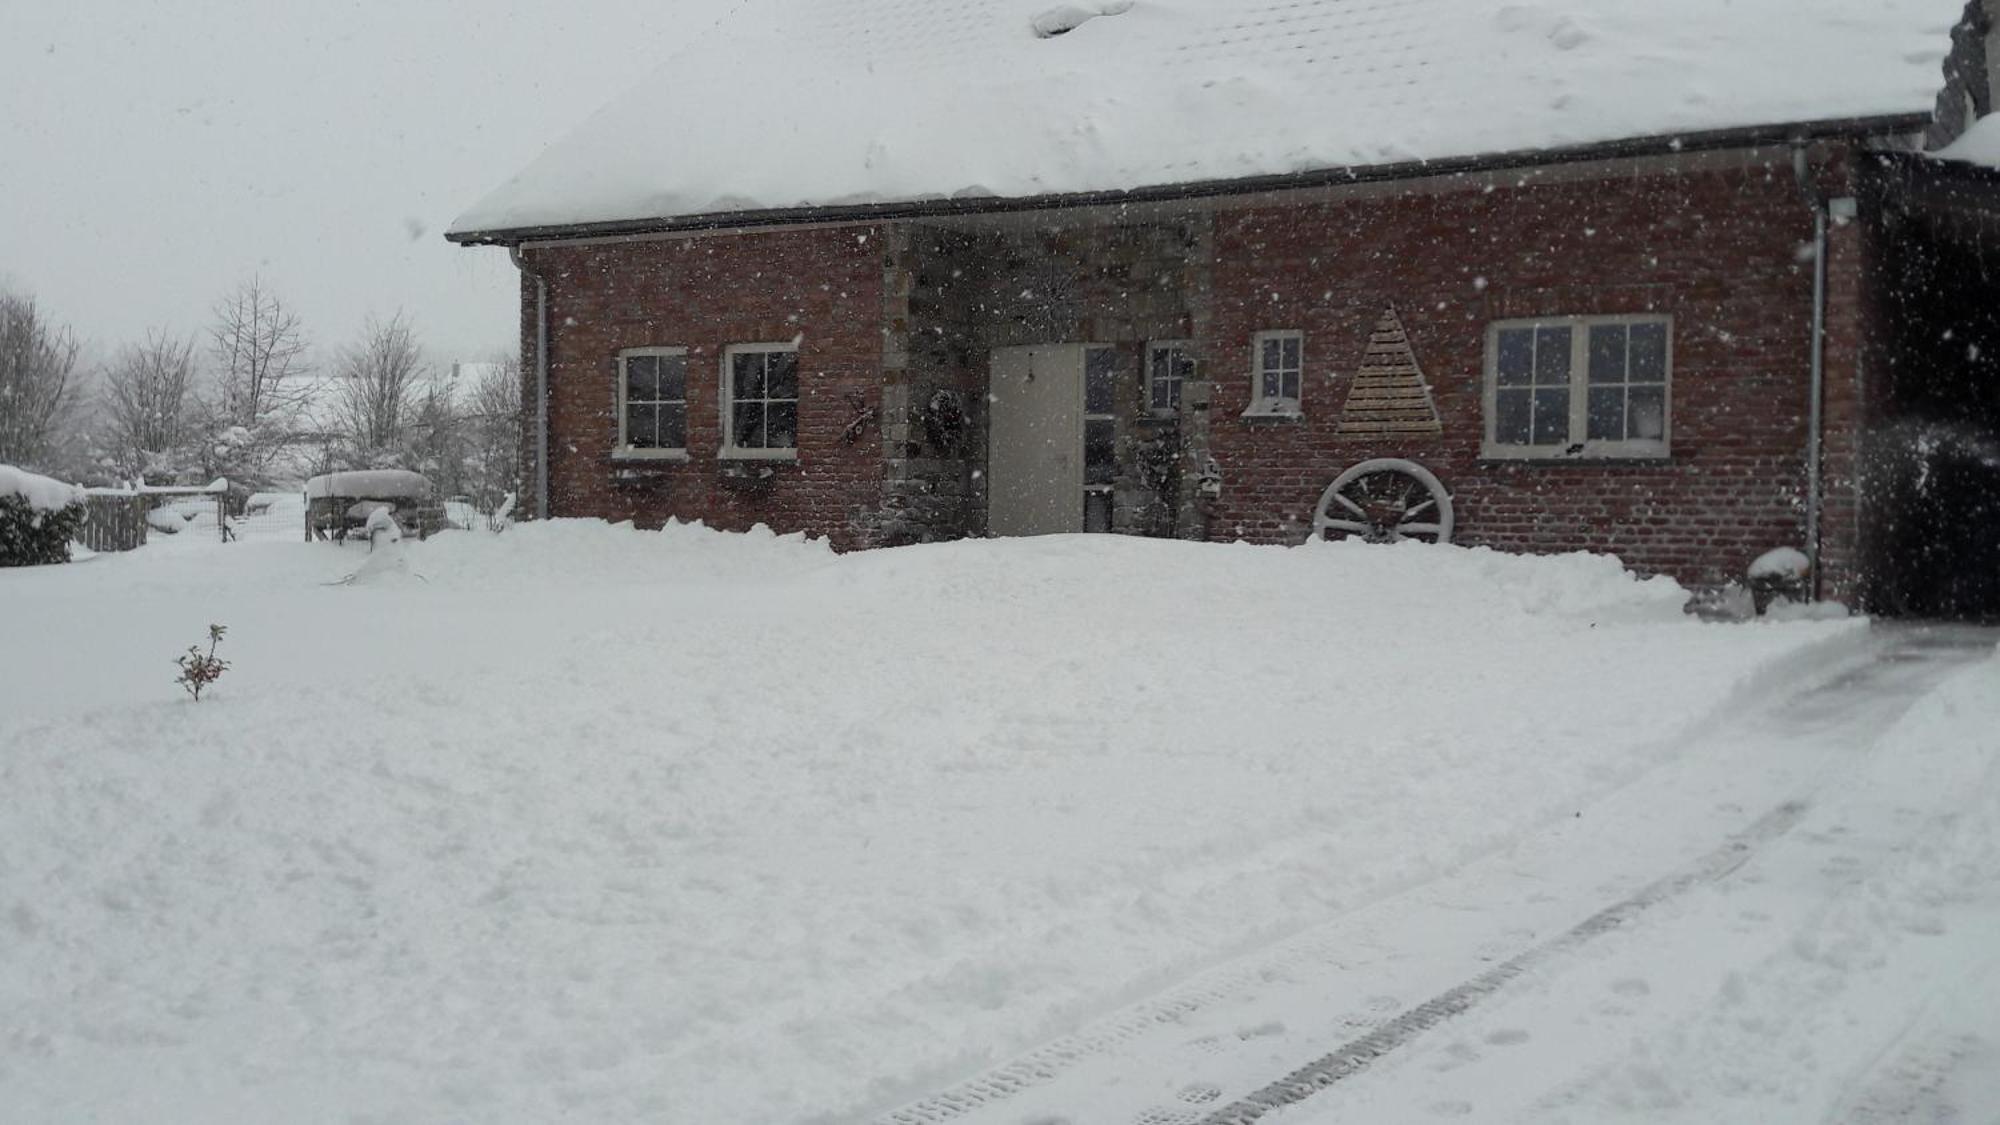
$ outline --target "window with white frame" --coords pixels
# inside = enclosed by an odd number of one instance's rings
[[[1115,486],[1118,477],[1116,403],[1118,350],[1108,346],[1086,348],[1085,365],[1083,426],[1084,430],[1084,531],[1089,532],[1111,532],[1114,526]]]
[[[1485,399],[1486,429],[1484,452],[1488,457],[1663,457],[1669,453],[1672,352],[1671,318],[1649,315],[1551,318],[1496,323],[1489,329]]]
[[[1303,335],[1297,330],[1258,332],[1253,339],[1253,397],[1247,414],[1296,415],[1300,413],[1303,377]]]
[[[658,347],[623,350],[619,355],[617,455],[633,457],[684,457],[687,443],[686,383],[687,355],[685,348]]]
[[[786,459],[796,457],[799,397],[799,371],[796,345],[788,344],[744,344],[728,346],[724,352],[721,406],[723,432],[722,454],[725,458]]]
[[[1150,412],[1160,415],[1171,415],[1179,411],[1184,383],[1194,377],[1195,363],[1190,345],[1184,341],[1157,341],[1149,344],[1147,364],[1147,404]]]

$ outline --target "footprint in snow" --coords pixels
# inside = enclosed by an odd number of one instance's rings
[[[1220,1087],[1205,1083],[1197,1083],[1182,1087],[1177,1096],[1184,1102],[1197,1105],[1210,1103],[1219,1098],[1222,1092]]]

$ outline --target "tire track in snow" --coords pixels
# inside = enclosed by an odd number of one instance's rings
[[[1285,1078],[1200,1120],[1201,1125],[1232,1125],[1256,1120],[1277,1107],[1296,1102],[1350,1075],[1429,1028],[1460,1013],[1530,968],[1575,948],[1651,906],[1737,869],[1764,843],[1790,829],[1807,810],[1804,802],[1789,802],[1766,814],[1685,872],[1654,883],[1548,941],[1443,994],[1386,1021],[1355,1024],[1354,1030],[1367,1033]],[[1202,987],[1179,991],[1077,1035],[1057,1040],[1010,1063],[957,1086],[876,1118],[877,1125],[941,1125],[989,1104],[1050,1081],[1077,1061],[1106,1053],[1163,1025],[1172,1025],[1262,979],[1266,967],[1260,963],[1204,980]],[[1329,948],[1325,959],[1335,960],[1335,952]]]
[[[1412,1009],[1391,1017],[1386,1011],[1354,1013],[1338,1022],[1354,1039],[1311,1064],[1204,1117],[1204,1107],[1177,1107],[1169,1112],[1186,1125],[1233,1125],[1255,1121],[1278,1107],[1293,1104],[1358,1072],[1428,1029],[1466,1011],[1525,972],[1587,943],[1649,908],[1729,874],[1747,862],[1758,848],[1790,830],[1807,813],[1808,801],[1798,798],[1776,807],[1692,865],[1656,881],[1540,945]],[[1201,975],[1187,985],[1045,1045],[998,1068],[869,1120],[875,1125],[942,1125],[1054,1080],[1085,1059],[1107,1055],[1163,1026],[1176,1025],[1263,982],[1276,962],[1269,957]],[[1864,650],[1865,657],[1789,696],[1784,709],[1831,723],[1824,700],[1854,698],[1856,685],[1877,679],[1903,662],[1958,661],[1990,649],[1994,639],[1986,631],[1930,626],[1880,631]],[[1312,943],[1296,946],[1278,959],[1287,964],[1341,964],[1348,951],[1344,945]],[[1149,1125],[1157,1110],[1136,1124]]]
[[[1201,1120],[1199,1125],[1250,1125],[1275,1109],[1296,1103],[1366,1069],[1377,1060],[1438,1025],[1461,1014],[1528,971],[1574,951],[1648,909],[1740,869],[1759,848],[1793,828],[1808,810],[1805,801],[1790,801],[1775,808],[1683,872],[1662,879],[1590,917],[1565,932],[1498,965],[1492,969],[1382,1023],[1378,1028]],[[912,1122],[927,1122],[934,1119],[914,1118]]]

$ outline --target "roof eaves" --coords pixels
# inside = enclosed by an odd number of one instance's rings
[[[1159,202],[1561,165],[1606,159],[1688,153],[1846,137],[1861,139],[1908,133],[1929,123],[1929,113],[1907,113],[1658,135],[1578,145],[1389,164],[1345,166],[1311,171],[1116,190],[1023,197],[938,198],[868,204],[738,210],[674,217],[448,232],[445,237],[455,244],[516,246],[533,242],[831,223],[942,217]]]

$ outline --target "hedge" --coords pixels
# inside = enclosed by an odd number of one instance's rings
[[[58,564],[70,562],[70,545],[86,518],[86,506],[80,502],[52,511],[37,510],[22,495],[0,495],[0,567]]]

